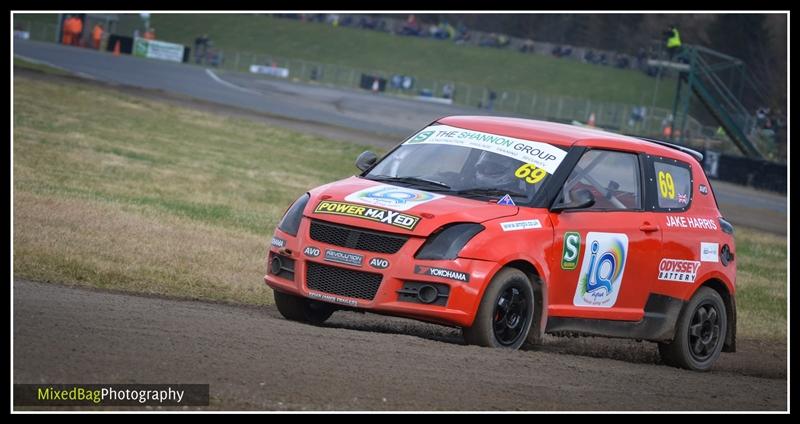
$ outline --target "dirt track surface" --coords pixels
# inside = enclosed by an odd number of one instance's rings
[[[654,344],[615,340],[548,338],[543,346],[530,350],[512,352],[462,345],[458,330],[396,318],[339,312],[322,328],[283,320],[273,307],[261,308],[129,295],[18,280],[14,282],[14,332],[13,361],[14,383],[210,383],[211,409],[310,410],[787,410],[786,347],[743,340],[738,353],[724,355],[713,370],[704,374],[659,365]]]

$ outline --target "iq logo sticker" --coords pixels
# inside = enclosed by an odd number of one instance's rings
[[[405,211],[419,205],[444,197],[444,196],[423,191],[387,185],[379,185],[358,191],[347,196],[344,200],[365,204],[385,207],[396,210]]]
[[[610,308],[615,304],[620,288],[626,263],[628,247],[628,239],[626,235],[621,233],[610,233],[588,232],[586,242],[587,249],[584,254],[573,303],[577,306],[584,306]]]
[[[577,267],[578,259],[580,253],[581,239],[579,232],[566,232],[564,235],[561,268],[565,270],[573,270]]]

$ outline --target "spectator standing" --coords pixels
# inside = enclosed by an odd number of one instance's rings
[[[198,36],[195,40],[195,55],[196,63],[199,64],[205,59],[207,52],[209,42],[209,38],[207,34],[202,34],[204,35]]]
[[[72,28],[73,24],[72,22],[75,18],[72,16],[67,16],[62,23],[62,44],[67,45],[72,45]]]
[[[83,30],[83,21],[77,17],[73,17],[72,38],[72,45],[77,46],[81,46],[81,37]]]
[[[495,91],[491,90],[489,91],[487,109],[491,111],[492,109],[493,111],[494,103],[497,97],[497,93]]]
[[[93,48],[99,50],[101,43],[103,37],[104,31],[102,24],[96,23],[92,31],[92,38]]]
[[[676,54],[680,51],[682,43],[680,37],[678,29],[676,24],[672,24],[664,34],[666,38],[666,45],[668,52],[670,62]]]

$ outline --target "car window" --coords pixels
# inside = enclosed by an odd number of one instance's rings
[[[658,208],[667,210],[687,208],[691,202],[692,192],[692,184],[691,173],[688,165],[675,160],[669,160],[673,163],[657,160],[652,160],[654,176],[652,184],[655,184],[655,196]]]
[[[565,182],[559,203],[569,203],[577,190],[589,190],[595,198],[595,203],[592,207],[582,210],[634,210],[641,209],[641,194],[638,158],[635,154],[606,150],[589,150],[581,158]]]

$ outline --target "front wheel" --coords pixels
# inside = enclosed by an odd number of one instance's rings
[[[534,293],[529,279],[521,270],[509,268],[500,271],[491,281],[483,296],[472,327],[466,327],[462,330],[465,341],[469,344],[491,347],[518,349],[525,341],[531,326],[534,314]]]
[[[719,356],[723,346],[727,330],[727,315],[724,303],[720,295],[713,289],[706,287],[700,287],[686,306],[678,320],[674,340],[669,343],[659,343],[659,352],[664,364],[699,371],[709,370]]]
[[[275,303],[278,310],[286,319],[318,325],[324,323],[335,311],[335,307],[328,304],[281,292],[273,289]]]

